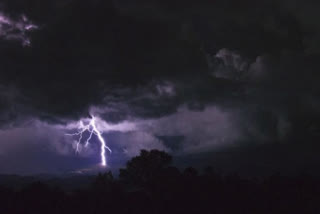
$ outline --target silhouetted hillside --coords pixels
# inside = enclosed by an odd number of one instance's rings
[[[33,177],[1,176],[0,199],[1,203],[0,213],[38,214],[83,213],[88,214],[111,213],[118,213],[122,214],[137,213],[143,214],[157,213],[161,214],[166,213],[172,214],[207,213],[227,214],[232,213],[265,214],[269,213],[278,214],[298,214],[319,213],[320,209],[320,179],[304,174],[299,176],[291,177],[276,175],[259,180],[241,178],[238,174],[224,175],[218,174],[212,167],[208,167],[199,173],[195,168],[187,167],[182,171],[171,165],[172,157],[164,152],[155,150],[149,151],[142,150],[139,156],[135,157],[128,162],[125,168],[120,170],[119,179],[114,178],[111,172],[100,173],[96,176],[77,176],[61,178],[43,178],[38,181]]]

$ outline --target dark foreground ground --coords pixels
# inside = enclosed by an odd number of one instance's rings
[[[148,152],[143,150],[140,156],[134,158],[128,162],[126,168],[120,170],[119,178],[115,179],[110,172],[103,173],[93,176],[78,178],[66,178],[63,186],[63,179],[58,182],[51,181],[47,182],[38,182],[34,179],[29,180],[17,187],[7,184],[0,187],[0,213],[7,214],[15,213],[20,214],[58,214],[83,213],[87,214],[110,213],[133,213],[144,214],[157,213],[161,214],[172,213],[178,213],[185,214],[192,213],[207,214],[212,213],[227,214],[231,213],[284,214],[298,214],[320,213],[320,178],[302,174],[298,176],[285,177],[277,174],[263,179],[244,179],[235,174],[229,175],[221,175],[217,173],[210,166],[200,173],[192,168],[186,168],[183,172],[171,166],[171,157],[165,153],[156,150]],[[65,188],[81,182],[83,182],[83,188]],[[19,179],[15,176],[17,185]]]

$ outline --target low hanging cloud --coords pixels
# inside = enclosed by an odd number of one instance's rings
[[[173,147],[180,143],[178,153],[194,153],[214,151],[233,147],[237,147],[251,143],[258,144],[278,141],[286,135],[289,131],[289,125],[287,120],[271,112],[262,113],[254,109],[249,109],[240,107],[224,108],[217,106],[208,106],[202,111],[193,111],[182,105],[175,114],[157,119],[138,122],[138,128],[159,137],[172,137],[183,136],[182,142],[170,142],[174,145],[167,145],[168,148]]]
[[[67,159],[75,157],[71,144],[67,142],[63,132],[61,132],[54,127],[50,126],[45,123],[35,120],[30,120],[28,123],[20,124],[19,127],[12,127],[9,129],[0,130],[0,154],[1,164],[0,162],[1,173],[20,173],[24,174],[35,173],[42,173],[61,172],[65,166],[71,167],[69,163],[65,162],[65,165],[60,160]]]
[[[175,114],[161,118],[157,120],[147,121],[143,125],[147,131],[157,136],[184,136],[182,147],[180,150],[181,153],[188,153],[214,150],[230,146],[238,142],[244,137],[240,127],[238,125],[235,116],[232,112],[224,111],[214,106],[211,106],[202,111],[192,111],[185,107],[181,107]],[[175,144],[179,142],[171,142]]]
[[[119,148],[120,152],[114,154],[117,155],[123,156],[126,158],[130,158],[139,155],[141,150],[149,150],[156,149],[164,151],[170,152],[170,148],[164,145],[162,141],[157,138],[152,133],[142,130],[136,130],[138,131],[134,131],[125,133],[118,133],[114,135],[113,134],[112,141],[114,146]]]

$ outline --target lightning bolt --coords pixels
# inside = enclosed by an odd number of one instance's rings
[[[89,135],[85,142],[85,147],[88,147],[92,138],[93,135],[96,135],[101,145],[100,149],[101,163],[102,166],[107,166],[106,157],[106,150],[108,150],[111,154],[112,150],[106,145],[106,143],[103,137],[102,136],[102,132],[99,131],[97,127],[95,118],[96,117],[92,116],[90,121],[86,126],[81,120],[79,123],[79,128],[78,126],[79,131],[75,133],[70,134],[66,134],[66,135],[71,136],[77,136],[79,137],[76,144],[76,152],[79,153],[79,147],[83,138],[83,134],[86,132],[89,132]]]

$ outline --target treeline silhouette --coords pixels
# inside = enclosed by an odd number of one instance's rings
[[[87,214],[113,213],[126,214],[130,213],[139,214],[171,214],[187,214],[191,213],[208,214],[227,214],[231,213],[242,214],[296,214],[320,213],[320,188],[318,179],[306,174],[294,177],[287,177],[276,175],[260,180],[245,179],[235,174],[231,175],[222,175],[215,172],[212,167],[207,167],[200,175],[195,168],[188,167],[181,172],[175,167],[171,166],[172,157],[165,152],[154,150],[148,151],[142,150],[140,155],[132,159],[127,163],[126,168],[120,170],[119,178],[114,178],[111,172],[101,173],[96,176],[90,188],[74,190],[63,190],[58,187],[53,187],[40,182],[35,182],[19,190],[15,190],[0,186],[0,214],[68,214],[72,213]]]

